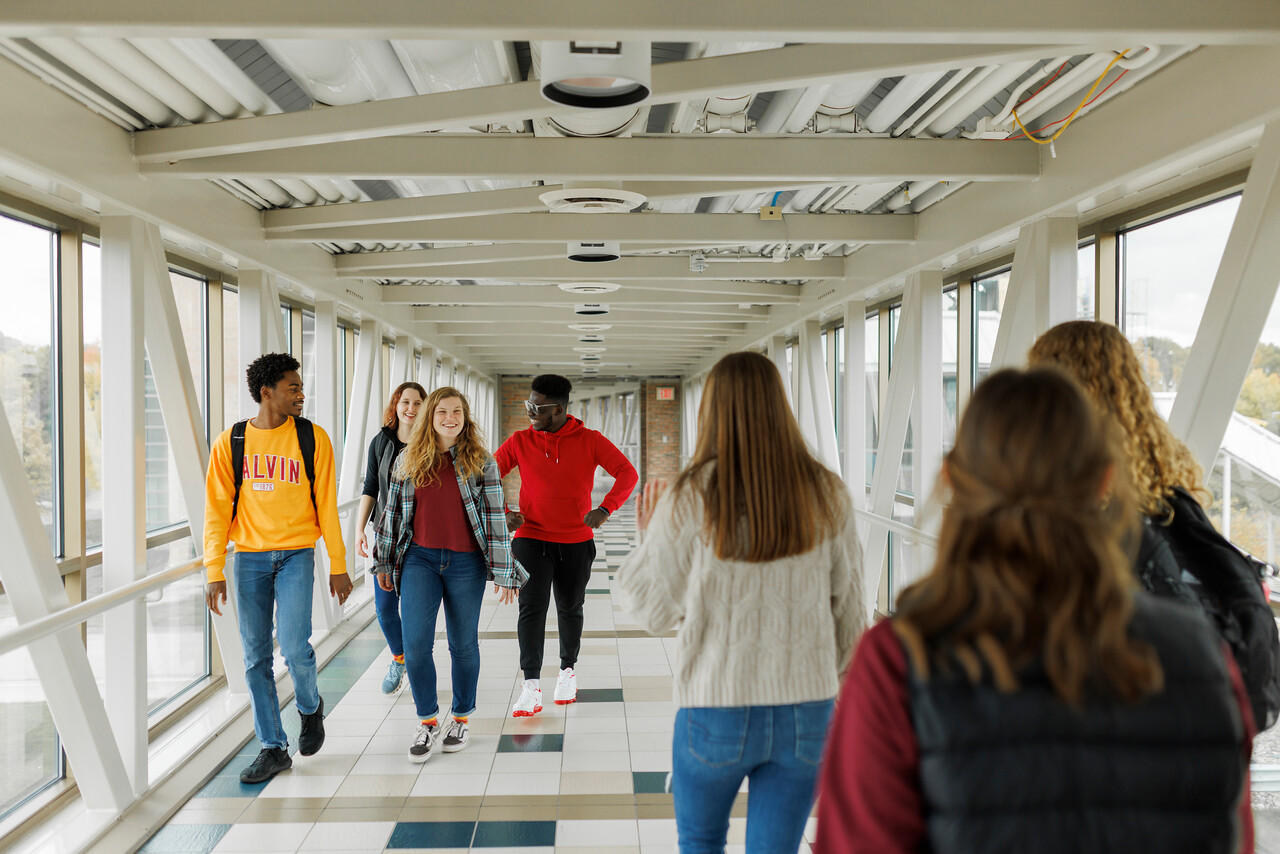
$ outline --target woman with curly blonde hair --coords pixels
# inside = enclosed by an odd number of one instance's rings
[[[374,549],[379,586],[401,596],[405,662],[420,724],[407,755],[412,763],[424,763],[434,752],[441,730],[438,714],[436,670],[432,656],[438,611],[443,603],[452,670],[451,721],[440,746],[445,754],[462,750],[469,742],[468,718],[475,710],[480,663],[477,625],[487,576],[501,590],[500,603],[511,602],[529,576],[512,556],[497,463],[486,449],[483,435],[471,417],[468,401],[455,387],[440,387],[429,394],[423,407],[426,417],[415,428],[408,444],[396,462]]]
[[[1094,403],[1118,430],[1118,437],[1125,453],[1123,461],[1139,507],[1146,516],[1166,521],[1172,511],[1170,497],[1177,487],[1204,500],[1209,496],[1203,485],[1201,468],[1185,445],[1173,435],[1167,424],[1156,411],[1153,399],[1134,349],[1121,331],[1112,325],[1091,321],[1070,321],[1053,327],[1036,341],[1029,353],[1030,366],[1052,364],[1068,372],[1082,385]]]

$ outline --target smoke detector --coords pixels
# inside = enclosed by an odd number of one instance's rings
[[[601,346],[580,346],[571,348],[576,352],[582,354],[600,354],[606,352],[608,348]]]
[[[616,261],[620,258],[620,246],[618,242],[584,242],[580,241],[568,244],[566,256],[568,260],[585,263],[596,263]]]
[[[574,185],[568,182],[558,189],[550,190],[539,195],[539,199],[554,213],[627,213],[647,202],[647,197],[642,194],[622,189],[607,182],[599,182],[588,186]]]
[[[607,331],[612,328],[612,324],[588,323],[583,323],[579,324],[571,324],[567,327],[573,331],[584,333],[598,333]]]
[[[547,41],[540,44],[541,95],[547,100],[557,104],[588,109],[604,109],[631,106],[644,102],[650,97],[651,49],[649,42],[579,41]]]
[[[609,304],[576,304],[574,307],[574,313],[583,316],[590,316],[603,315],[609,313]]]
[[[577,282],[573,283],[561,283],[558,287],[563,291],[568,293],[586,295],[609,293],[616,291],[620,289],[620,285],[614,283],[602,282]]]

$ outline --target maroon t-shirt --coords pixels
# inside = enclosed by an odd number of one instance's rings
[[[480,550],[463,504],[451,454],[447,453],[441,455],[435,471],[435,481],[424,487],[416,487],[413,523],[413,543],[421,547],[447,549],[459,552],[475,552]]]

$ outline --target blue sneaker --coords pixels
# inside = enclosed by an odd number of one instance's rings
[[[402,687],[407,668],[403,662],[398,662],[393,660],[389,666],[387,674],[382,683],[382,692],[385,694],[394,694]]]

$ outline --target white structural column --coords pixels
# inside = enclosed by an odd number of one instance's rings
[[[920,288],[907,287],[904,293],[887,390],[887,397],[878,444],[869,507],[874,514],[887,518],[892,517],[913,399],[917,390],[921,304]],[[868,587],[867,603],[873,608],[877,603],[887,607],[893,590],[886,589],[882,591],[886,598],[882,600],[876,595],[889,546],[888,530],[878,527],[869,532],[865,565]]]
[[[788,399],[792,404],[793,412],[795,408],[795,398],[791,386],[791,375],[786,356],[786,340],[784,336],[777,335],[770,338],[768,345],[768,356],[778,369]]]
[[[435,348],[425,343],[422,348],[422,354],[417,377],[417,382],[425,389],[429,391],[435,386],[436,356]]]
[[[144,284],[148,243],[145,221],[133,216],[106,216],[101,223],[102,299],[103,583],[104,593],[124,586],[146,575],[146,510],[144,388]],[[116,735],[124,765],[135,795],[148,789],[147,688],[147,653],[144,601],[135,598],[104,614],[105,703],[108,719]]]
[[[256,415],[258,408],[243,380],[244,372],[250,363],[266,352],[283,352],[284,333],[278,294],[274,281],[270,275],[262,270],[249,268],[240,270],[237,285],[238,289],[240,362],[237,375],[241,378],[240,418],[245,419]]]
[[[381,325],[376,319],[364,319],[361,324],[347,418],[346,435],[338,487],[338,503],[342,504],[357,497],[362,488],[364,456],[369,416],[374,404],[373,390],[379,373],[378,366],[381,355]],[[355,515],[349,515],[343,527],[344,542],[353,542]]]
[[[861,508],[866,505],[866,343],[866,300],[851,300],[845,304],[844,319],[844,334],[845,356],[842,394],[843,416],[841,423],[841,439],[844,449],[844,479],[852,494],[856,507]]]
[[[341,434],[341,412],[340,397],[343,381],[339,375],[337,305],[335,300],[317,299],[315,306],[315,358],[314,387],[307,392],[315,397],[315,420],[330,436],[334,442]],[[335,457],[342,453],[343,448],[335,447]]]
[[[81,639],[78,625],[27,646],[54,724],[75,774],[86,807],[118,813],[134,800],[134,793]],[[69,605],[25,469],[3,408],[0,406],[0,542],[5,543],[5,559],[1,578],[18,626],[42,618]]]
[[[920,310],[917,317],[920,326],[915,339],[917,346],[915,392],[912,398],[912,491],[915,501],[915,525],[921,528],[927,503],[933,491],[941,465],[943,436],[942,343],[942,300],[943,278],[941,270],[934,269],[909,274],[906,287],[918,293]]]
[[[437,387],[449,386],[454,384],[454,357],[445,354],[441,359],[440,367],[433,386],[428,386],[429,391]]]
[[[168,438],[170,443],[193,541],[199,550],[203,544],[203,525],[205,510],[205,477],[209,462],[209,451],[199,397],[184,341],[159,229],[153,224],[145,223],[145,343]],[[247,689],[243,669],[235,665],[244,658],[238,628],[232,573],[227,572],[229,595],[221,616],[211,615],[222,661],[231,664],[225,670],[228,687],[234,693],[245,693]]]
[[[799,422],[802,433],[815,450],[824,464],[838,474],[840,469],[829,383],[819,320],[811,319],[802,324],[799,350],[801,387],[796,396]]]
[[[992,370],[1023,363],[1027,351],[1038,336],[1056,324],[1076,318],[1078,240],[1076,216],[1054,216],[1041,218],[1020,228],[1011,275],[993,350]]]
[[[1280,120],[1267,125],[1253,161],[1240,205],[1168,420],[1175,434],[1182,438],[1207,472],[1211,470],[1280,284]]]
[[[410,380],[413,364],[413,342],[409,335],[397,335],[395,339],[395,347],[391,365],[390,382],[392,391],[401,384]]]

